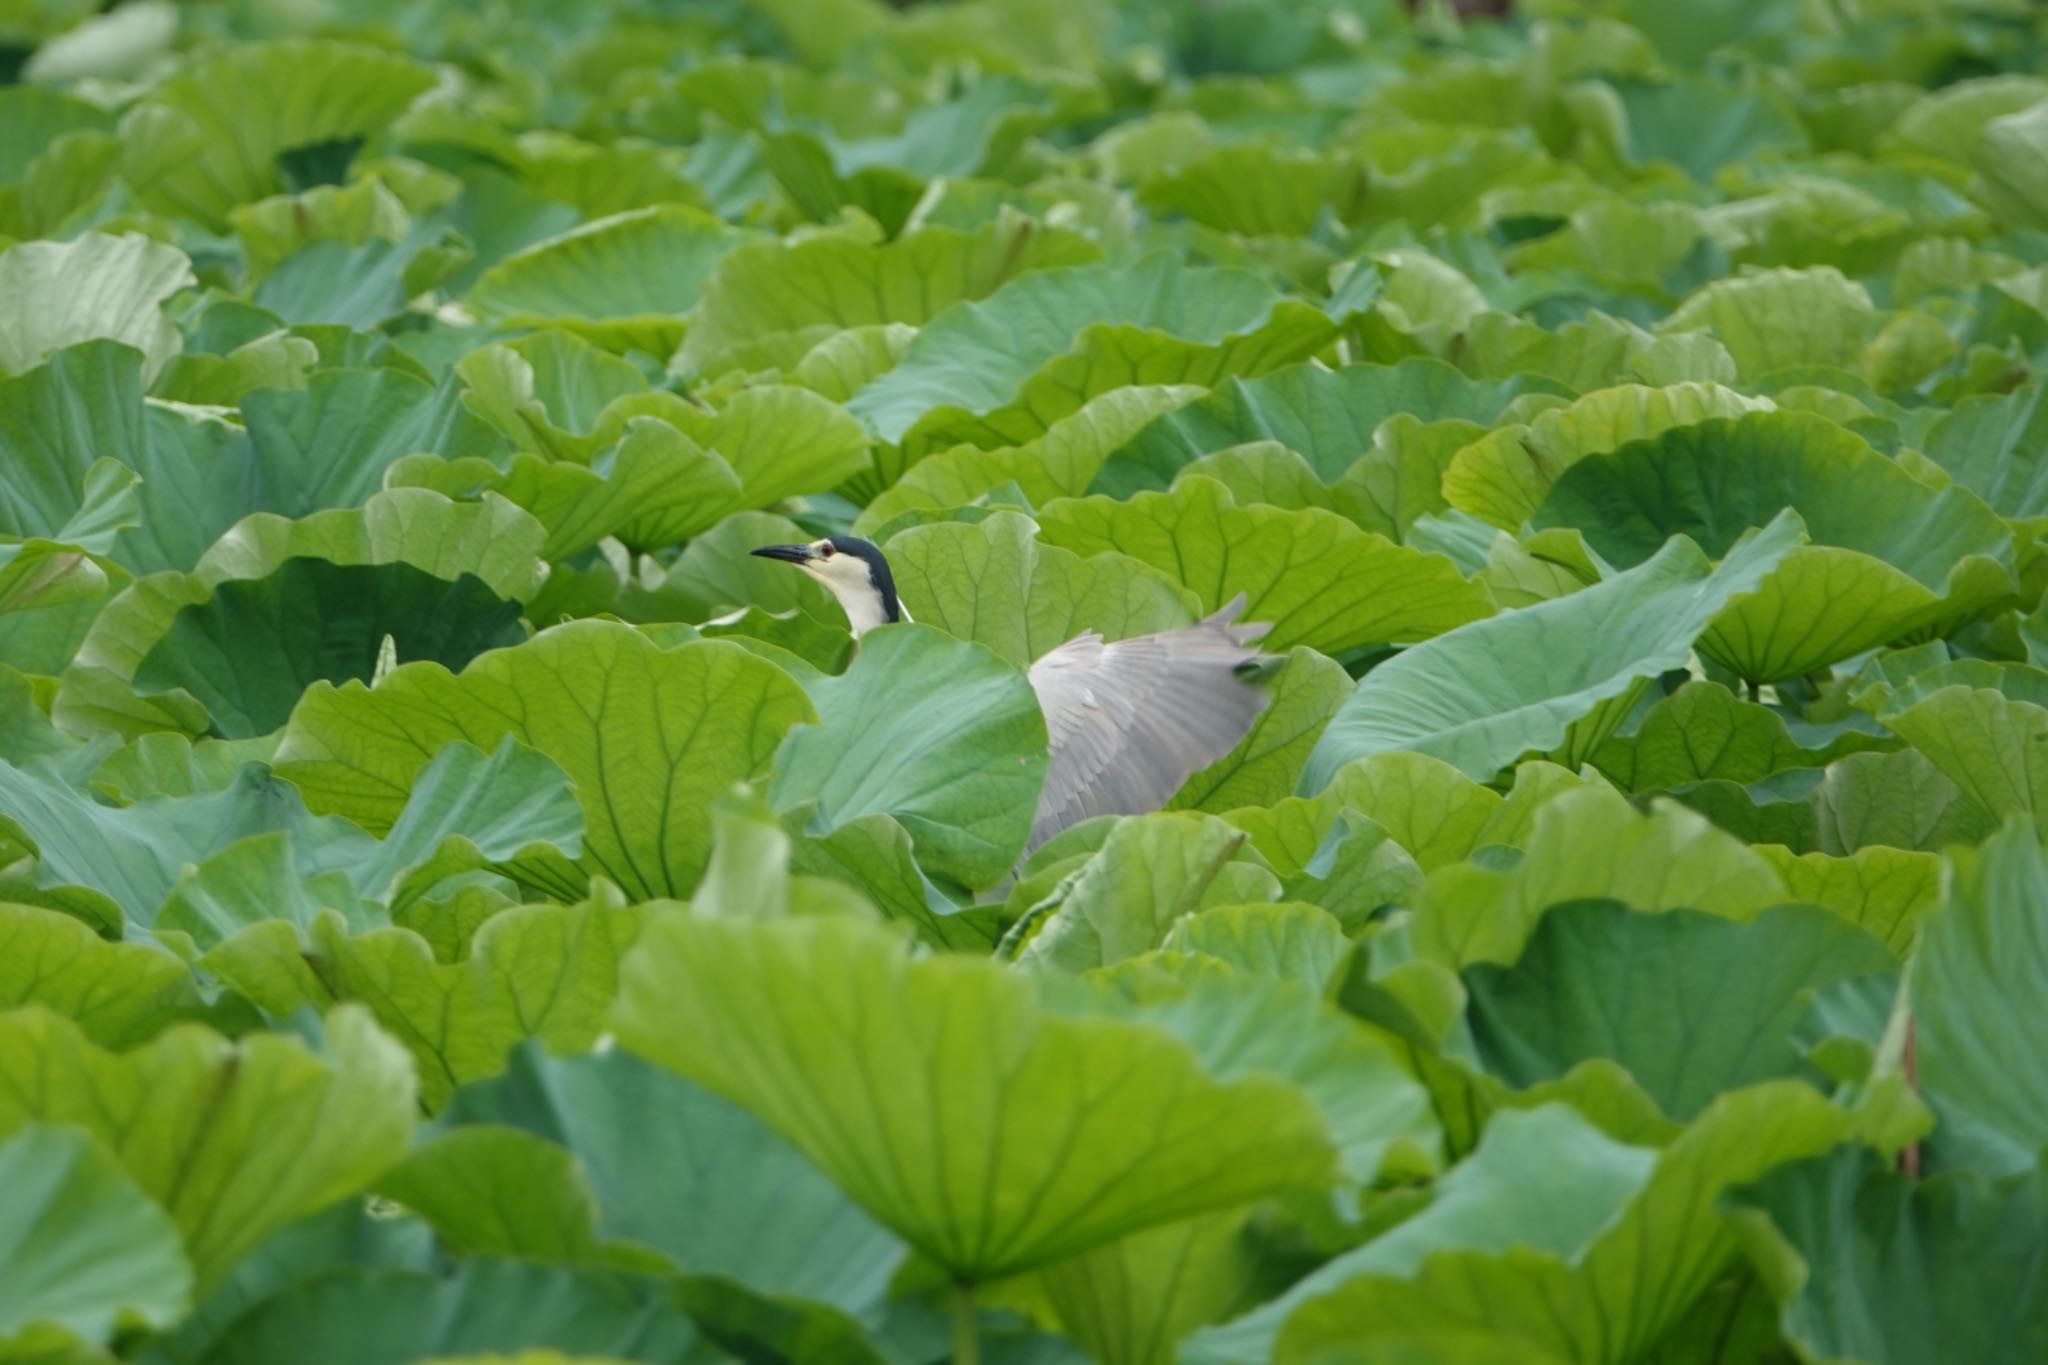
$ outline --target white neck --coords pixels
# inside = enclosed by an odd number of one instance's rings
[[[852,635],[857,639],[869,630],[887,623],[882,596],[870,580],[865,565],[846,555],[829,562],[823,571],[813,570],[813,576],[832,592],[844,610]],[[899,600],[897,620],[908,622],[912,618]],[[849,571],[852,566],[858,566],[858,577]]]

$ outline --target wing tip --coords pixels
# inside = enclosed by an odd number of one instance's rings
[[[1245,610],[1248,600],[1246,592],[1241,590],[1218,610],[1197,622],[1199,626],[1214,627],[1220,630],[1234,643],[1248,647],[1263,639],[1272,630],[1273,622],[1258,621],[1236,624],[1236,618]]]

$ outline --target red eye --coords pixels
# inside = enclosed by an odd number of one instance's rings
[[[836,553],[835,548],[828,542],[824,542],[819,548],[820,557],[829,559]]]

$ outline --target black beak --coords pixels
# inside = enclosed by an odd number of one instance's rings
[[[750,551],[751,555],[802,565],[816,558],[816,552],[807,544],[778,544],[759,547]]]

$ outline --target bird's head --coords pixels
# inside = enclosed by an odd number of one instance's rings
[[[899,601],[890,568],[880,549],[870,541],[853,537],[835,536],[806,543],[769,545],[753,549],[752,555],[791,563],[831,591],[844,609],[855,638],[878,625],[910,619]]]

